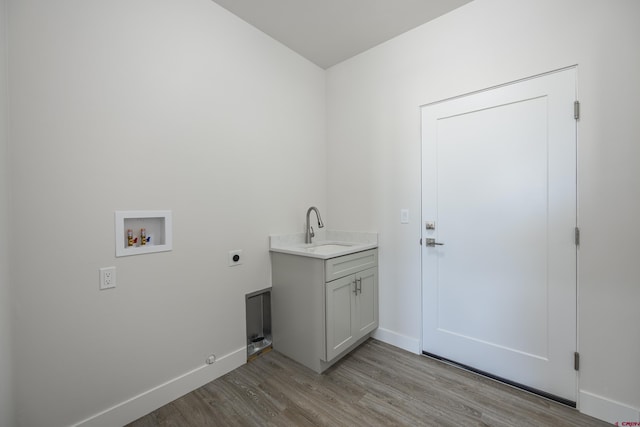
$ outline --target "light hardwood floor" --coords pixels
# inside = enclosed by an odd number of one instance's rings
[[[412,354],[376,340],[370,339],[321,376],[273,350],[245,365],[131,423],[130,427],[165,426],[430,426],[603,426],[608,424],[582,414],[576,410],[426,357]]]

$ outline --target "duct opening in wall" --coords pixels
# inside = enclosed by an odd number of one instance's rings
[[[246,295],[246,314],[247,336],[247,360],[249,361],[272,348],[271,317],[271,287],[263,290],[257,291]]]

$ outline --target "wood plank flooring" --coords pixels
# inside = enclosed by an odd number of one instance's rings
[[[370,339],[323,374],[319,375],[275,351],[264,354],[253,361],[131,423],[129,427],[170,426],[188,427],[215,426],[510,426],[604,426],[608,424],[582,414],[576,410],[426,357],[412,354],[376,340]]]

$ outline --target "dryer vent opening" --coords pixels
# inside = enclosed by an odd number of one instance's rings
[[[251,360],[263,352],[271,349],[272,345],[271,322],[271,287],[263,290],[251,293],[246,295],[246,314],[247,336],[247,360]]]

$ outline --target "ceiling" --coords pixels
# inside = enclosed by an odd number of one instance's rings
[[[221,6],[321,67],[325,69],[366,50],[449,12],[472,0],[213,0]]]

